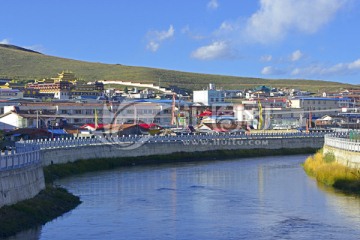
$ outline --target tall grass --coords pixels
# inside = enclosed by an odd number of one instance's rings
[[[307,158],[304,164],[304,169],[308,175],[315,177],[318,181],[330,186],[346,191],[360,193],[360,178],[359,171],[355,169],[347,167],[335,161],[336,160],[333,154],[329,153],[324,155],[322,151],[318,151],[316,154]]]

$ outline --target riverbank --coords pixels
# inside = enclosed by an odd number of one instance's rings
[[[242,158],[266,156],[291,155],[302,154],[314,154],[319,149],[311,148],[299,148],[297,149],[249,149],[227,150],[221,150],[202,152],[178,152],[166,155],[153,155],[140,157],[108,158],[97,158],[84,160],[80,160],[63,164],[55,164],[44,167],[44,174],[47,181],[52,182],[58,179],[82,173],[114,169],[119,167],[141,165],[149,165],[179,162],[205,161],[216,160],[223,160],[235,158]]]
[[[54,187],[47,184],[46,188],[33,198],[28,200],[22,201],[13,205],[7,206],[0,208],[0,238],[3,238],[11,236],[23,230],[41,225],[56,218],[73,209],[81,203],[79,197],[73,195],[65,189],[58,187]]]
[[[0,237],[10,236],[20,231],[43,224],[71,210],[81,203],[80,199],[63,189],[49,186],[57,179],[63,178],[82,173],[113,169],[126,166],[149,165],[179,162],[188,162],[218,160],[222,160],[236,158],[242,158],[266,156],[292,155],[299,154],[314,154],[319,149],[311,148],[298,148],[296,149],[249,149],[227,150],[221,150],[202,152],[178,152],[166,155],[156,155],[139,157],[107,158],[91,158],[63,164],[53,164],[43,168],[44,172],[45,180],[48,184],[45,190],[32,199],[20,202],[14,205],[0,208]]]
[[[322,150],[319,150],[316,154],[307,158],[303,166],[306,173],[310,176],[314,177],[317,181],[333,187],[346,193],[350,193],[360,195],[360,170],[355,170],[357,169],[347,167],[337,162],[335,156],[330,153],[323,154]]]

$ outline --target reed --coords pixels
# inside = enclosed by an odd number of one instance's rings
[[[350,168],[336,162],[336,160],[333,154],[325,154],[324,156],[322,151],[318,151],[316,154],[307,158],[303,166],[306,173],[311,176],[316,177],[317,181],[344,191],[347,192],[360,193],[360,175],[357,169]]]

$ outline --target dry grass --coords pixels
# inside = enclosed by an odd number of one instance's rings
[[[323,183],[327,185],[333,186],[336,182],[340,181],[353,182],[359,181],[360,179],[359,175],[357,171],[351,168],[345,166],[334,161],[333,156],[329,155],[322,156],[324,154],[320,151],[314,155],[307,158],[304,164],[304,170],[311,176],[315,177],[318,181]]]

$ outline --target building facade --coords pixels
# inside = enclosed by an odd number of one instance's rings
[[[208,106],[215,104],[224,103],[225,101],[225,91],[215,89],[215,85],[213,84],[209,84],[209,88],[207,90],[203,90],[193,91],[193,101],[194,103],[198,103],[203,105]]]

